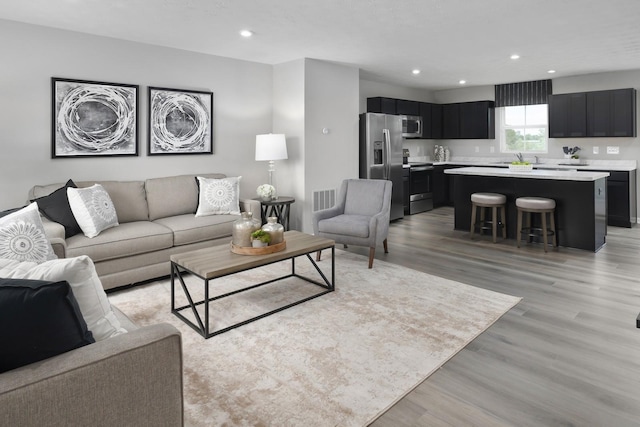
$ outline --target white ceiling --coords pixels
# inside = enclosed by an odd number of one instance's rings
[[[524,81],[619,70],[640,69],[640,0],[261,0],[0,0],[0,18],[269,64],[276,64],[303,58],[313,58],[347,64],[361,69],[364,78],[408,86],[436,90],[458,87],[458,81],[463,79],[471,86]],[[255,32],[249,40],[238,36],[242,28]],[[415,67],[422,71],[417,77],[410,73]],[[515,61],[509,58],[514,52],[522,56]],[[550,68],[558,71],[553,75],[546,73]]]

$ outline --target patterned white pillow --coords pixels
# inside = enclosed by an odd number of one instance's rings
[[[199,199],[198,206],[195,217],[220,214],[240,214],[239,201],[239,184],[241,176],[237,177],[231,177],[220,179],[197,177],[199,185]]]
[[[27,261],[40,263],[57,258],[53,250],[45,233],[38,208],[37,203],[34,202],[26,207],[10,214],[0,218],[0,258],[9,259],[19,261]]]
[[[85,236],[92,238],[96,236],[101,232],[106,229],[119,225],[115,207],[107,191],[99,184],[94,184],[93,186],[85,188],[67,188],[67,193],[70,206],[74,216]]]

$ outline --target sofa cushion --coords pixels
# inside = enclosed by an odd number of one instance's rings
[[[195,217],[193,213],[182,215],[159,219],[153,222],[163,226],[173,231],[174,237],[174,246],[179,246],[229,236],[230,241],[232,233],[233,222],[240,218],[240,215],[216,215],[200,217]]]
[[[149,219],[148,207],[146,198],[145,181],[98,181],[97,183],[101,184],[108,193],[112,200],[116,210],[118,221],[122,223],[137,221],[144,221]]]
[[[72,212],[84,234],[91,239],[104,230],[119,225],[115,207],[109,195],[104,188],[99,184],[94,184],[93,186],[82,189],[67,187],[67,193]]]
[[[91,239],[83,235],[77,235],[67,239],[66,253],[68,257],[87,255],[95,262],[134,255],[173,247],[173,234],[171,230],[158,224],[147,221],[139,221],[121,224],[117,227],[108,229]]]
[[[39,265],[31,262],[21,262],[10,260],[0,259],[0,277],[11,278],[56,281],[67,281],[70,285],[83,317],[95,340],[99,341],[127,332],[122,327],[113,312],[91,259],[85,255],[80,257],[59,259],[48,261]]]
[[[20,261],[32,261],[38,263],[57,258],[46,235],[42,222],[38,208],[37,203],[34,202],[26,207],[9,214],[0,218],[0,258],[10,259]]]
[[[196,217],[212,215],[228,214],[240,215],[239,198],[239,184],[242,177],[232,177],[219,179],[211,178],[197,177],[197,181],[199,193],[198,206],[195,215]]]
[[[36,202],[41,213],[49,219],[64,226],[65,230],[65,238],[81,233],[82,231],[73,214],[68,200],[67,187],[76,188],[76,185],[70,178],[65,185],[48,195],[34,199],[32,202]]]
[[[145,183],[146,194],[149,212],[149,219],[151,220],[185,214],[194,214],[198,206],[198,189],[195,177],[197,175],[182,175],[180,176],[148,179]],[[222,174],[199,174],[198,176],[209,178],[225,178],[226,176]]]
[[[327,233],[352,236],[365,238],[369,237],[369,229],[370,217],[361,215],[346,215],[342,214],[328,219],[320,220],[318,224],[318,229],[320,232]]]
[[[49,281],[0,278],[0,349],[0,372],[4,372],[72,350],[96,342],[88,329],[68,281]]]

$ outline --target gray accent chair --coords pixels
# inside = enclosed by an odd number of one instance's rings
[[[389,226],[392,188],[392,182],[388,180],[354,179],[347,179],[342,182],[336,205],[330,208],[314,212],[312,218],[315,235],[333,240],[337,243],[369,247],[369,268],[372,268],[376,246],[382,242],[385,253],[388,253],[387,240]],[[317,252],[317,260],[320,260],[321,252]]]

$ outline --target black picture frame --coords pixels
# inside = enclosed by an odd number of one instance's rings
[[[138,156],[138,97],[139,89],[138,85],[81,80],[52,77],[52,158],[102,157],[111,156]]]
[[[148,155],[174,155],[213,154],[213,92],[156,87],[149,87],[148,94]]]

